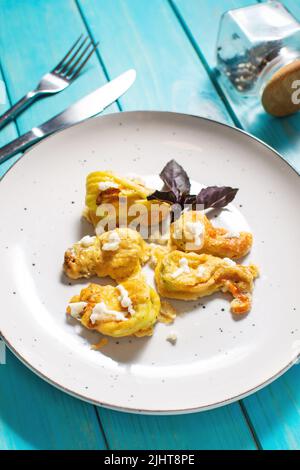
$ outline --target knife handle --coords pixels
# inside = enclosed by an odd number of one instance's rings
[[[46,135],[39,128],[35,128],[30,131],[17,138],[8,144],[4,146],[0,149],[0,164],[16,154],[25,150],[30,146],[42,139]]]

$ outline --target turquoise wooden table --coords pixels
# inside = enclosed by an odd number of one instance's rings
[[[153,109],[179,111],[208,117],[240,127],[254,134],[278,150],[291,163],[300,171],[300,114],[278,120],[259,112],[254,115],[241,106],[237,106],[224,95],[214,73],[214,49],[220,16],[225,10],[250,4],[256,0],[21,0],[0,0],[0,78],[5,84],[7,98],[0,106],[0,114],[35,85],[39,78],[58,61],[72,42],[83,32],[100,41],[99,53],[92,58],[84,74],[66,91],[36,104],[0,134],[0,146],[45,120],[127,68],[134,67],[138,75],[137,81],[128,93],[106,112],[138,109]],[[270,386],[246,399],[228,406],[207,412],[178,416],[143,416],[112,411],[84,403],[65,394],[44,382],[32,373],[7,350],[6,365],[0,365],[0,449],[268,449],[300,449],[300,367],[296,366]],[[300,2],[284,0],[285,3],[300,21]],[[5,173],[14,160],[10,160],[0,167],[1,175]]]

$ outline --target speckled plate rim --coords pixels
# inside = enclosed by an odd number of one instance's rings
[[[154,409],[137,409],[133,407],[122,407],[110,403],[98,401],[74,391],[48,377],[37,368],[32,366],[12,344],[11,344],[0,329],[0,336],[9,349],[21,362],[39,377],[51,385],[71,396],[91,404],[109,409],[137,414],[156,415],[170,415],[194,413],[202,411],[206,411],[231,404],[247,397],[267,386],[279,378],[293,366],[298,362],[300,353],[298,354],[281,369],[270,377],[242,393],[220,401],[207,405],[181,409]],[[131,115],[144,113],[147,114],[175,115],[178,117],[190,117],[209,122],[228,128],[253,140],[270,150],[275,158],[280,158],[284,163],[288,167],[298,176],[300,175],[294,166],[289,162],[278,152],[273,147],[246,131],[225,123],[213,119],[186,113],[180,113],[168,111],[144,110],[136,110],[112,114]],[[0,179],[0,183],[6,176],[16,165],[19,161],[33,149],[59,134],[68,129],[68,127],[51,135],[37,143],[25,151],[13,164]],[[111,114],[107,114],[102,116],[97,116],[93,118],[87,119],[71,127],[77,127],[91,119],[104,119],[110,116]]]
[[[98,406],[117,411],[136,414],[155,415],[169,415],[190,414],[214,409],[222,407],[243,399],[257,392],[270,384],[282,376],[286,372],[296,363],[298,356],[285,367],[277,373],[251,389],[246,391],[243,393],[222,401],[217,402],[207,406],[201,406],[192,408],[164,410],[156,409],[158,410],[137,409],[129,407],[121,407],[111,404],[100,402],[65,387],[65,386],[54,381],[35,368],[29,363],[22,356],[3,336],[0,331],[0,335],[8,348],[26,367],[46,382],[58,389],[75,398],[77,398],[87,403]]]

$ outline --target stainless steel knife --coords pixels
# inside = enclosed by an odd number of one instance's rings
[[[134,82],[136,77],[136,73],[134,69],[130,69],[119,76],[85,97],[81,99],[61,113],[37,127],[33,128],[28,132],[14,140],[0,149],[0,163],[1,163],[16,154],[25,150],[29,147],[47,136],[55,132],[69,127],[96,115],[103,111],[109,105],[115,101],[127,91]]]

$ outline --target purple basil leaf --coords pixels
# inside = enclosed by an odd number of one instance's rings
[[[232,201],[235,197],[238,190],[237,188],[212,186],[211,187],[203,188],[199,193],[196,198],[196,203],[204,205],[204,209],[209,208],[220,208],[224,207]]]
[[[161,172],[160,176],[163,181],[168,189],[172,191],[175,195],[178,202],[182,196],[189,194],[191,185],[190,186],[190,181],[188,176],[184,169],[174,160],[170,160],[165,166]]]
[[[197,195],[191,195],[189,194],[185,196],[184,200],[183,205],[190,205],[194,206],[196,203],[196,201]]]
[[[147,200],[159,200],[172,203],[176,203],[177,201],[175,194],[171,191],[161,191],[157,190],[150,194],[151,195],[147,196]]]

